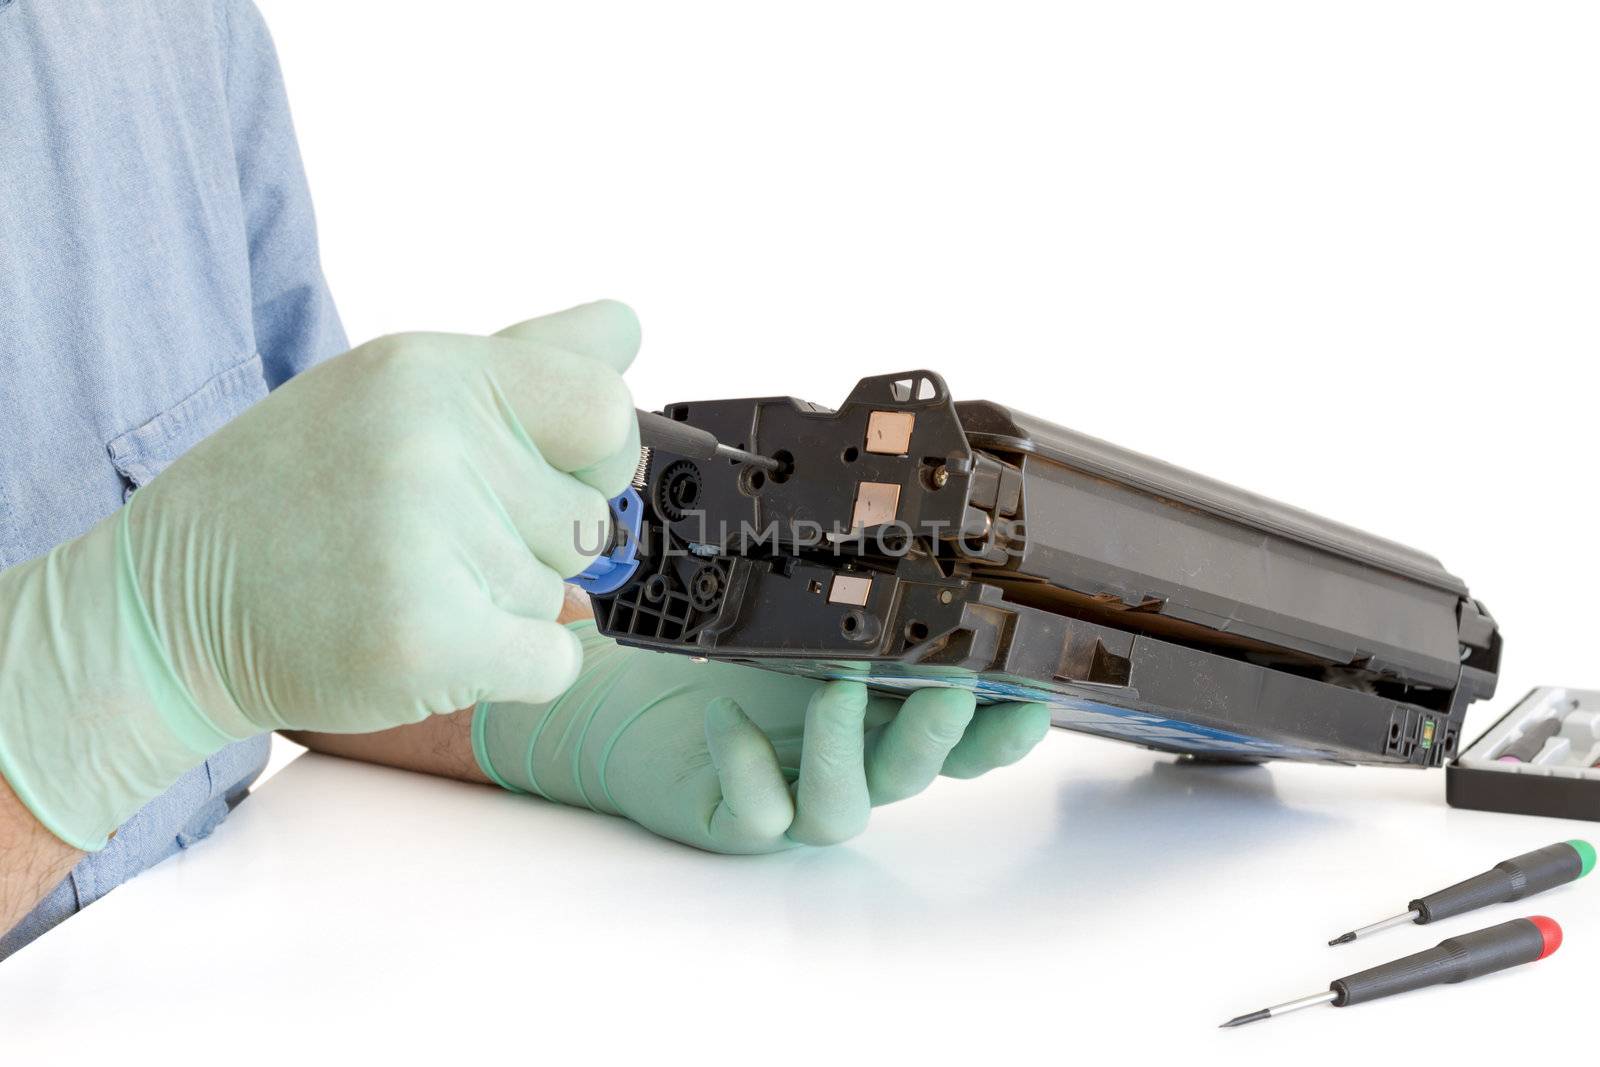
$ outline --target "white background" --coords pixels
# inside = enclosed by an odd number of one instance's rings
[[[1500,698],[1469,716],[1469,737],[1532,684],[1600,685],[1593,641],[1596,354],[1600,354],[1599,18],[1590,4],[963,4],[535,3],[259,0],[277,39],[322,227],[325,265],[353,340],[407,328],[478,331],[603,295],[638,309],[647,341],[630,380],[642,407],[702,397],[786,393],[835,404],[861,374],[925,367],[942,372],[958,396],[992,398],[1438,554],[1497,615],[1507,640]],[[1056,1060],[1131,1054],[1348,1060],[1351,1051],[1493,1044],[1500,1023],[1527,1036],[1541,1009],[1578,1022],[1600,981],[1600,944],[1572,942],[1541,972],[1222,1035],[1208,1025],[1438,938],[1411,930],[1329,957],[1318,941],[1509,854],[1582,832],[1583,826],[1445,811],[1442,774],[1285,768],[1175,782],[1157,757],[1058,735],[1032,769],[896,808],[835,859],[778,858],[762,868],[686,854],[599,821],[511,800],[528,827],[527,855],[462,826],[461,871],[436,839],[449,829],[373,802],[490,803],[447,783],[394,786],[387,772],[355,770],[330,787],[328,760],[288,770],[205,847],[221,857],[276,810],[305,808],[306,848],[368,858],[348,897],[306,897],[291,831],[260,861],[191,856],[125,889],[128,910],[188,886],[217,922],[286,900],[303,938],[267,937],[246,969],[249,1013],[222,991],[202,1014],[262,1035],[259,1051],[330,1040],[444,1050],[491,1035],[504,1058],[588,1063],[627,1049],[635,1060],[942,1059]],[[52,938],[114,939],[116,895]],[[1596,898],[1586,885],[1542,904],[1577,931]],[[355,800],[356,827],[323,827],[307,797]],[[361,964],[376,951],[389,976],[372,997]],[[510,934],[473,913],[520,915]]]
[[[958,397],[993,399],[1431,552],[1468,581],[1506,630],[1505,693],[1541,684],[1600,685],[1592,644],[1596,384],[1600,379],[1600,11],[1587,4],[1362,3],[966,4],[535,3],[259,0],[278,43],[321,224],[326,268],[353,341],[400,329],[482,330],[603,295],[631,302],[643,320],[646,346],[630,378],[640,406],[719,396],[790,394],[834,405],[860,376],[923,366],[943,373]]]

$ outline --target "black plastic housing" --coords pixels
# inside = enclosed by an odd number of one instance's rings
[[[655,451],[639,486],[646,510],[634,580],[593,602],[601,630],[625,644],[729,660],[820,677],[859,677],[886,691],[943,683],[973,688],[982,700],[1045,699],[1059,726],[1172,752],[1239,761],[1277,758],[1437,766],[1454,750],[1468,703],[1493,694],[1501,648],[1497,626],[1460,581],[1424,554],[988,402],[954,402],[938,374],[914,371],[862,379],[837,411],[787,397],[689,402],[667,406],[665,415],[782,462],[778,473]]]

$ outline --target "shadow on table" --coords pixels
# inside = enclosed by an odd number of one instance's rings
[[[1024,840],[1008,840],[1011,830],[991,817],[950,829],[943,857],[930,856],[926,841],[903,856],[846,848],[795,853],[788,892],[790,920],[814,933],[859,937],[865,931],[892,938],[931,924],[960,927],[975,936],[1033,937],[1066,924],[1084,924],[1145,899],[1154,907],[1192,899],[1193,886],[1209,875],[1225,876],[1230,865],[1259,870],[1263,859],[1289,842],[1325,833],[1349,821],[1334,814],[1290,806],[1278,795],[1271,771],[1262,766],[1199,764],[1163,760],[1133,779],[1094,778],[1064,782],[1056,793],[1052,820],[1026,820],[1030,828]],[[975,859],[989,852],[997,864],[986,869]]]
[[[625,821],[455,783],[408,780],[407,796],[432,789],[516,808],[513,821],[527,820],[530,870],[545,869],[565,832],[584,839],[564,877],[580,891],[649,922],[736,939],[742,930],[764,933],[775,918],[799,936],[849,945],[909,945],[967,939],[999,943],[1066,937],[1134,907],[1208,906],[1195,892],[1209,881],[1226,885],[1235,869],[1259,875],[1265,860],[1307,838],[1335,834],[1350,820],[1326,809],[1298,807],[1280,797],[1271,769],[1262,766],[1190,764],[1155,755],[1151,764],[1124,758],[1053,785],[1047,779],[1019,780],[1016,788],[974,788],[957,802],[887,809],[869,834],[844,846],[755,857],[716,857],[664,841]],[[279,798],[280,816],[293,816],[292,794],[306,792],[313,811],[329,790],[343,793],[351,775],[403,773],[316,757],[295,761],[269,787],[292,795]],[[505,881],[512,857],[481,842],[465,845],[453,877]],[[437,832],[431,797],[404,818],[413,833]],[[284,850],[297,850],[295,818],[281,818],[261,831],[285,835]],[[503,835],[508,819],[495,819],[485,832]],[[355,820],[350,831],[363,841],[367,824]],[[969,783],[944,783],[940,788],[966,790]]]

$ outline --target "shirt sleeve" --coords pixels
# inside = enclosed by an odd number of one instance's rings
[[[274,388],[311,366],[345,350],[349,345],[321,268],[314,215],[274,45],[261,15],[253,0],[221,0],[227,101],[249,248],[254,333],[268,387]]]

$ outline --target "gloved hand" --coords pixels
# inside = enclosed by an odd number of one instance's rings
[[[544,704],[480,702],[472,720],[474,751],[481,769],[502,787],[629,818],[658,834],[707,850],[731,853],[767,853],[800,844],[831,845],[863,831],[872,807],[906,798],[926,788],[938,774],[967,779],[1018,760],[1043,738],[1050,725],[1049,711],[1040,704],[1012,703],[977,707],[970,691],[947,688],[923,688],[902,701],[870,693],[859,681],[822,682],[744,666],[627,648],[599,635],[591,621],[571,625],[583,638],[583,668],[579,680],[558,699]]]
[[[494,337],[404,334],[369,342],[296,378],[191,450],[90,533],[0,575],[0,773],[45,826],[74,847],[97,849],[116,826],[185,771],[230,741],[281,727],[364,733],[473,705],[479,699],[547,701],[569,687],[580,667],[579,641],[554,621],[563,599],[563,579],[587,565],[577,543],[595,543],[611,497],[627,485],[639,451],[633,405],[620,376],[638,349],[638,322],[620,303],[600,302],[522,324]]]

